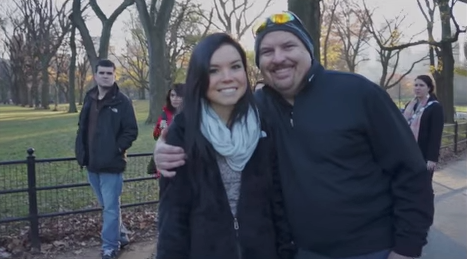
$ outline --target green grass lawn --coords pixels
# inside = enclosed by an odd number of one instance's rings
[[[29,147],[33,147],[37,158],[74,157],[74,143],[77,129],[78,117],[78,113],[70,114],[66,113],[67,105],[60,106],[57,112],[32,109],[14,106],[6,106],[0,105],[0,161],[19,160],[24,159],[27,155],[26,151]],[[149,106],[147,101],[134,101],[139,127],[139,136],[128,153],[152,152],[154,144],[152,136],[153,125],[146,125],[144,122],[147,116]]]
[[[455,106],[456,111],[459,112],[467,112],[467,106]]]
[[[68,115],[66,105],[59,106],[59,111],[54,112],[13,106],[6,106],[0,105],[0,161],[21,160],[26,159],[28,147],[34,147],[36,159],[74,157],[74,145],[77,128],[78,113]],[[67,188],[56,190],[38,191],[38,204],[40,213],[60,212],[97,206],[96,200],[89,186],[76,188]],[[62,185],[87,182],[86,173],[77,165],[76,161],[61,161],[50,163],[36,163],[36,170],[37,186],[44,187],[54,185]],[[128,152],[133,153],[151,153],[155,143],[152,136],[153,125],[148,125],[144,123],[148,113],[148,101],[134,101],[135,109],[139,126],[139,134],[138,138]],[[151,180],[126,183],[122,198],[122,204],[128,203],[148,201],[156,199],[158,191],[156,181]],[[27,171],[25,165],[0,165],[0,190],[27,188]],[[26,193],[0,195],[0,218],[26,216],[28,212],[28,197]],[[125,178],[132,178],[147,177],[146,168],[149,161],[149,156],[129,158]]]

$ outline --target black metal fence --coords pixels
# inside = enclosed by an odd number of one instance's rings
[[[467,149],[467,121],[457,121],[452,124],[445,124],[443,132],[443,135],[441,147],[442,150],[441,155],[443,155],[444,151],[449,151],[446,153],[452,153],[457,154],[463,150]]]
[[[87,181],[87,174],[77,163],[75,158],[41,159],[36,159],[33,148],[29,148],[26,160],[0,162],[0,237],[4,237],[21,232],[27,232],[29,241],[32,248],[39,249],[43,233],[50,231],[49,227],[60,228],[70,227],[60,223],[50,224],[44,224],[47,220],[69,215],[100,211],[101,209]],[[121,197],[122,208],[156,204],[158,200],[158,185],[154,178],[146,173],[151,154],[147,153],[144,154],[128,154],[127,170],[124,174],[125,178],[124,190]],[[70,224],[88,224],[83,221]],[[62,232],[58,228],[55,233]]]

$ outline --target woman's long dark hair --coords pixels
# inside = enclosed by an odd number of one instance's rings
[[[204,38],[195,46],[190,59],[186,79],[183,106],[183,111],[185,122],[185,150],[190,161],[206,161],[209,156],[208,150],[209,144],[200,131],[201,115],[201,105],[203,100],[207,100],[207,93],[210,83],[210,65],[211,58],[214,52],[224,45],[231,45],[237,50],[241,57],[242,63],[248,78],[247,67],[247,60],[245,52],[239,43],[226,33],[214,33]],[[250,107],[256,107],[251,87],[248,82],[245,94],[239,100],[235,106],[227,124],[231,126],[236,122],[242,119],[245,119]]]

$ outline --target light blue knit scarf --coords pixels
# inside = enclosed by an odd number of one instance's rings
[[[261,131],[260,123],[253,108],[250,108],[245,118],[235,122],[231,131],[206,101],[202,101],[201,118],[201,132],[213,146],[218,153],[226,159],[228,165],[235,171],[242,171],[254,152],[258,143],[260,137]]]

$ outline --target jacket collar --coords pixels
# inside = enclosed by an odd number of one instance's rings
[[[114,84],[110,90],[106,95],[105,99],[109,102],[112,103],[117,102],[120,100],[118,98],[120,90],[116,82]],[[97,99],[98,93],[98,87],[97,85],[93,87],[86,93],[87,98],[88,97],[90,97],[94,99]]]

